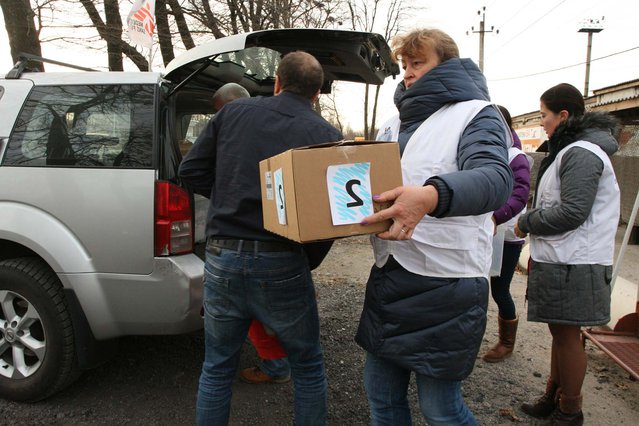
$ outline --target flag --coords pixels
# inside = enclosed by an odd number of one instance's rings
[[[153,35],[155,27],[155,0],[135,0],[127,19],[128,31],[130,39],[135,43],[143,46],[149,48],[153,45]]]

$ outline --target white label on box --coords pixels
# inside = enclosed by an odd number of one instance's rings
[[[272,200],[274,199],[274,195],[272,179],[272,173],[271,171],[267,171],[265,172],[265,176],[266,196],[267,200]]]
[[[286,216],[286,210],[284,190],[283,183],[282,170],[281,168],[276,170],[273,174],[274,180],[275,198],[279,224],[283,225],[287,225]]]
[[[363,218],[373,214],[373,208],[371,187],[370,180],[370,162],[365,162],[361,163],[355,163],[329,166],[327,170],[327,184],[333,225],[340,225],[360,223]]]

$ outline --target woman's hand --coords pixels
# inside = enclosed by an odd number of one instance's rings
[[[528,234],[520,230],[517,223],[516,223],[514,227],[514,232],[517,237],[521,238],[525,238],[527,235]]]
[[[430,184],[425,186],[402,186],[373,197],[374,201],[379,203],[395,201],[391,206],[365,218],[361,223],[363,225],[380,222],[385,220],[392,219],[393,223],[388,230],[377,235],[379,238],[391,240],[406,240],[411,239],[414,229],[425,215],[435,210],[438,202],[438,193],[436,188]]]

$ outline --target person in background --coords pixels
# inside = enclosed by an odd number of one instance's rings
[[[216,112],[220,111],[224,105],[232,101],[238,99],[251,97],[250,96],[249,92],[242,86],[236,83],[227,83],[220,87],[215,93],[212,98],[214,110]]]
[[[513,191],[505,204],[493,213],[492,219],[496,227],[502,228],[504,232],[503,257],[499,276],[491,277],[490,281],[491,295],[498,307],[498,319],[499,341],[483,355],[483,360],[487,362],[500,362],[512,354],[516,338],[518,323],[518,316],[510,291],[510,286],[525,240],[514,235],[514,226],[520,214],[525,211],[528,200],[530,188],[530,172],[532,164],[532,159],[522,151],[521,141],[512,126],[512,119],[510,113],[505,107],[497,105],[507,123],[513,139],[513,146],[508,149],[509,163],[514,178]]]
[[[274,96],[238,99],[225,105],[210,121],[180,165],[178,175],[191,190],[209,193],[211,201],[207,221],[207,239],[204,292],[204,307],[205,355],[199,383],[196,411],[197,425],[227,425],[229,421],[232,384],[239,360],[239,354],[253,319],[258,320],[275,333],[287,353],[294,385],[294,422],[299,425],[323,425],[326,421],[327,385],[320,339],[319,320],[314,286],[310,269],[322,259],[309,255],[306,247],[264,230],[259,171],[259,162],[292,148],[341,140],[341,133],[315,112],[312,107],[319,95],[324,79],[322,67],[312,55],[298,50],[285,55],[278,66],[274,86]]]
[[[367,284],[364,306],[355,340],[366,352],[364,380],[373,425],[412,425],[407,393],[411,373],[415,373],[421,411],[428,425],[476,425],[476,420],[462,398],[461,383],[472,371],[485,330],[488,299],[488,278],[491,261],[493,231],[492,212],[503,205],[512,191],[512,175],[508,166],[507,151],[509,132],[497,108],[490,103],[486,80],[477,66],[469,59],[460,59],[457,45],[449,35],[437,29],[417,29],[392,40],[393,54],[400,61],[405,72],[394,97],[399,114],[382,126],[376,139],[399,141],[404,185],[373,197],[378,202],[393,202],[392,206],[364,219],[362,225],[392,219],[393,223],[389,230],[371,238],[376,259]]]
[[[602,112],[585,112],[584,100],[578,89],[571,85],[563,83],[548,89],[540,98],[541,123],[548,137],[548,155],[542,160],[538,174],[533,207],[519,217],[515,231],[521,238],[530,233],[530,263],[528,279],[528,321],[547,323],[552,337],[550,372],[544,395],[535,401],[521,406],[525,413],[538,418],[551,417],[543,425],[583,425],[581,390],[586,371],[586,357],[581,334],[581,326],[605,325],[610,321],[611,280],[615,238],[620,212],[620,192],[609,156],[619,148],[614,136],[618,123],[610,114]]]
[[[274,383],[287,383],[290,379],[290,367],[285,351],[274,332],[257,320],[252,320],[248,333],[249,340],[254,346],[258,356],[258,362],[257,366],[245,368],[240,373],[240,378],[243,382],[251,384]]]

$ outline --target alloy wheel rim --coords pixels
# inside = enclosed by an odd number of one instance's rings
[[[22,379],[33,375],[41,365],[46,352],[46,338],[41,318],[34,306],[25,298],[17,293],[6,290],[0,290],[0,376],[11,379]]]

